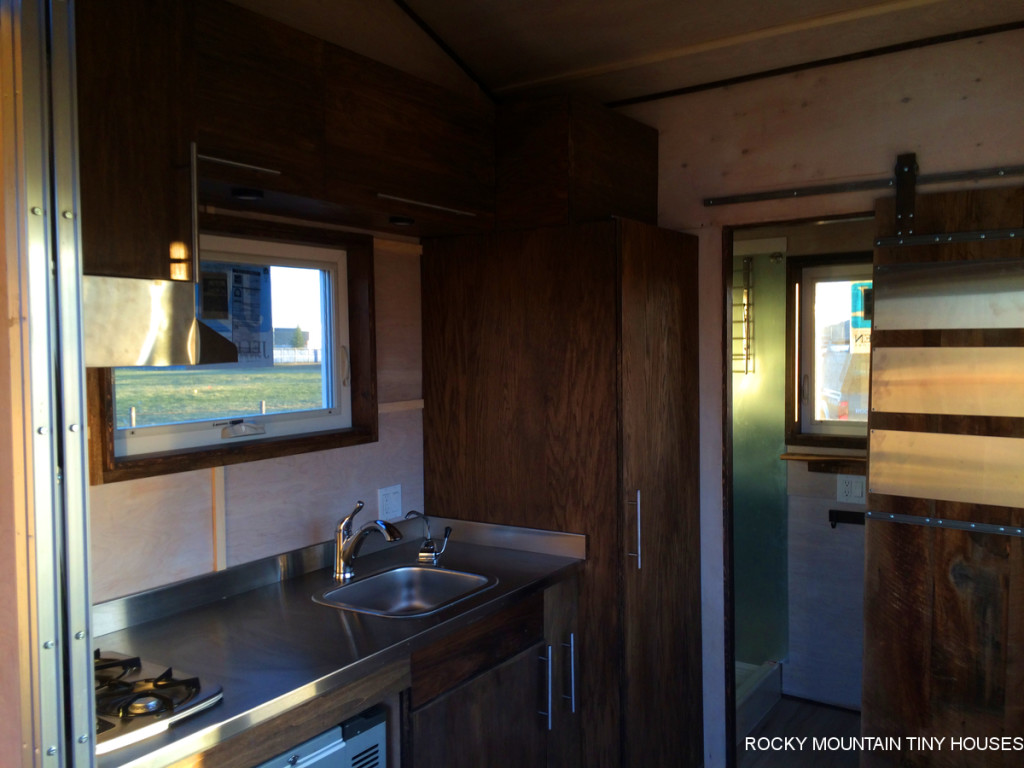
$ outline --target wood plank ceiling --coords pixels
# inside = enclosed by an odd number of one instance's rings
[[[494,98],[569,92],[587,95],[607,103],[627,101],[787,68],[955,35],[1024,24],[1024,5],[1018,0],[634,0],[232,0],[239,4],[434,82],[463,89],[473,80]],[[432,39],[413,19],[417,19],[438,38],[472,78],[461,75]]]

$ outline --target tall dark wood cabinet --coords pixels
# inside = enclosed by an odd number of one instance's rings
[[[426,241],[423,254],[424,454],[426,510],[449,517],[582,533],[588,535],[588,559],[580,577],[577,653],[582,766],[700,765],[703,750],[698,516],[697,323],[697,251],[696,238],[621,219],[558,227]]]

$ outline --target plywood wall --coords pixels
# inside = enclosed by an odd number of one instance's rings
[[[724,628],[722,534],[722,333],[724,316],[721,267],[723,226],[798,219],[873,210],[873,194],[861,193],[705,209],[702,198],[792,186],[890,176],[898,152],[916,152],[923,173],[1024,163],[1024,38],[1021,30],[923,48],[632,106],[624,112],[660,130],[659,223],[669,228],[697,232],[701,239],[701,486],[706,768],[724,765]]]
[[[379,418],[380,439],[376,443],[231,466],[90,487],[92,599],[98,602],[331,539],[337,520],[360,500],[366,501],[366,520],[377,515],[377,488],[401,483],[403,508],[423,509],[423,489],[419,255],[419,245],[379,240],[375,244]]]

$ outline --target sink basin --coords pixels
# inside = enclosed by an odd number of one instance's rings
[[[423,566],[405,566],[378,573],[331,588],[312,598],[315,602],[334,607],[369,614],[392,617],[416,617],[430,614],[495,585],[498,579],[477,574]]]

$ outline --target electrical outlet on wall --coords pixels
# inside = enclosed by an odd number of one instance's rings
[[[401,484],[378,489],[378,513],[381,519],[387,521],[393,521],[402,519]]]
[[[866,502],[865,489],[865,477],[857,475],[838,474],[837,477],[837,493],[836,497],[837,501],[841,502],[857,504],[862,504]]]

